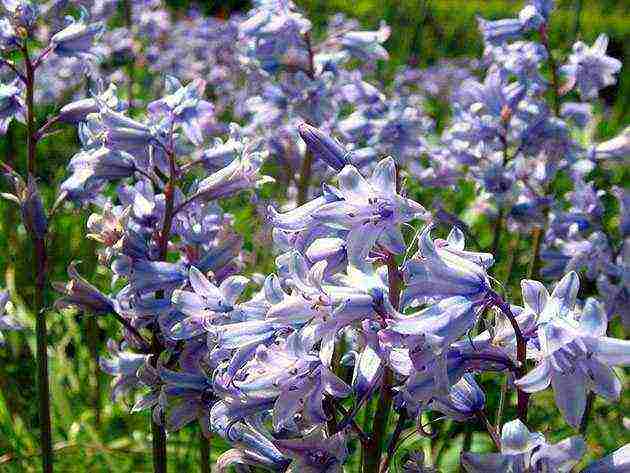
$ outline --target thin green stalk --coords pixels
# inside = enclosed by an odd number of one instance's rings
[[[34,303],[33,308],[36,318],[36,334],[38,379],[40,439],[42,454],[42,472],[47,473],[53,473],[52,432],[50,414],[50,395],[47,350],[47,332],[45,302],[45,290],[47,282],[47,262],[46,237],[32,233],[31,238],[33,245],[33,255],[36,268]],[[25,43],[22,49],[24,56],[25,74],[27,125],[27,168],[29,176],[35,176],[36,168],[36,135],[34,109],[35,68],[31,60],[27,46]]]
[[[527,279],[534,279],[538,277],[538,269],[540,258],[540,254],[542,238],[542,229],[538,226],[533,229],[532,234],[532,255],[529,262],[527,271],[526,276]]]
[[[404,428],[405,423],[408,418],[408,414],[405,408],[399,414],[397,423],[388,446],[387,454],[381,466],[381,473],[386,473],[392,460]]]
[[[509,379],[506,374],[504,381],[501,386],[500,397],[495,419],[495,430],[499,432],[502,430],[502,419],[506,401],[509,384]]]
[[[95,316],[89,316],[87,320],[87,338],[90,355],[90,361],[92,365],[94,374],[93,397],[92,401],[95,415],[95,423],[96,429],[100,431],[101,425],[101,413],[102,409],[101,402],[101,394],[100,369],[98,363],[98,348],[97,344],[98,340],[98,325],[97,325]]]

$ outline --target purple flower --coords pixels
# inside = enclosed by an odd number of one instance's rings
[[[622,473],[629,470],[630,464],[630,443],[620,448],[603,458],[588,465],[581,473]]]
[[[0,134],[2,135],[6,134],[10,123],[14,118],[23,123],[25,123],[25,108],[24,101],[22,97],[22,91],[18,85],[20,84],[19,79],[9,84],[0,84]]]
[[[85,8],[81,7],[80,12],[80,16],[78,20],[68,17],[70,23],[66,28],[52,36],[50,40],[50,45],[55,53],[61,56],[87,58],[94,56],[93,49],[94,43],[102,34],[104,26],[101,22],[89,23],[89,14]]]
[[[399,225],[415,218],[427,218],[427,213],[423,206],[398,194],[397,190],[395,161],[391,158],[386,158],[378,163],[369,180],[365,179],[353,165],[346,165],[339,175],[339,195],[343,199],[321,205],[312,215],[315,220],[330,226],[344,228],[351,231],[348,237],[348,251],[351,261],[370,250],[373,243],[377,241],[394,254],[404,252],[405,245]]]
[[[201,125],[208,117],[213,115],[214,109],[210,103],[202,99],[206,84],[203,80],[197,79],[184,86],[175,77],[166,76],[166,88],[168,95],[161,99],[153,102],[148,105],[148,111],[152,114],[158,116],[165,116],[175,124],[180,124],[187,138],[195,145],[200,145],[203,141],[203,133]]]
[[[620,70],[622,65],[620,61],[605,54],[608,44],[608,38],[605,34],[600,34],[591,48],[581,41],[574,44],[573,49],[573,53],[569,58],[569,62],[560,68],[560,72],[567,76],[570,87],[576,86],[582,98],[587,100],[596,98],[600,89],[615,83],[615,76]]]
[[[188,339],[208,331],[210,325],[219,325],[230,322],[240,321],[241,317],[239,308],[236,302],[248,283],[248,279],[241,276],[232,276],[225,279],[218,287],[213,284],[195,267],[190,267],[189,272],[189,281],[194,292],[182,290],[175,290],[172,295],[172,305],[186,317],[170,328],[168,336],[176,340]]]
[[[141,385],[141,381],[138,373],[141,368],[148,360],[148,355],[139,354],[124,350],[111,340],[107,343],[110,358],[99,357],[99,365],[104,372],[113,376],[111,397],[114,402],[120,396]]]
[[[551,296],[539,282],[526,280],[522,281],[525,310],[535,314],[537,322],[537,339],[530,352],[537,361],[536,367],[525,376],[515,381],[519,388],[527,392],[536,392],[546,389],[551,383],[555,396],[556,404],[569,424],[575,427],[580,424],[585,409],[587,392],[592,391],[612,401],[619,401],[622,385],[611,367],[630,365],[630,342],[606,337],[608,319],[601,305],[593,299],[588,299],[581,311],[576,311],[575,306],[579,283],[577,274],[572,272],[567,274],[556,286]]]
[[[587,449],[584,440],[578,436],[571,437],[555,444],[549,444],[540,432],[531,433],[519,419],[504,424],[501,437],[501,453],[481,454],[466,452],[462,453],[462,464],[465,470],[470,473],[502,473],[510,471],[529,471],[533,473],[542,473],[550,471],[568,473],[584,454]]]
[[[68,274],[70,281],[66,283],[53,282],[52,284],[56,291],[65,295],[55,302],[55,308],[60,308],[75,307],[95,315],[106,314],[115,312],[114,302],[108,297],[103,294],[80,275],[76,268],[76,262],[72,262],[68,268]]]
[[[13,316],[7,313],[9,309],[12,309],[12,305],[10,302],[10,293],[6,290],[0,290],[0,346],[4,344],[4,337],[1,330],[19,330],[23,328],[14,318]]]
[[[430,235],[431,227],[427,227],[419,237],[419,250],[416,256],[407,263],[404,273],[406,285],[401,302],[403,307],[419,298],[446,298],[452,296],[462,296],[473,300],[482,297],[490,288],[490,281],[486,271],[495,261],[491,254],[466,251],[464,247],[464,234],[457,228],[453,229],[446,240],[432,240]]]
[[[288,440],[275,440],[275,444],[279,449],[282,452],[293,460],[287,472],[296,473],[300,472],[309,473],[343,473],[343,467],[342,466],[348,454],[346,443],[345,433],[341,432],[329,437],[325,434],[321,428],[316,428],[302,439]]]
[[[14,194],[4,193],[0,194],[3,197],[16,203],[20,206],[22,221],[30,234],[37,238],[44,238],[47,232],[48,226],[48,218],[38,189],[33,176],[29,176],[27,183],[18,175],[14,173],[7,173],[6,176],[13,186],[14,190]]]
[[[100,90],[96,96],[92,98],[86,98],[69,103],[61,108],[58,115],[60,120],[67,123],[77,123],[85,120],[89,114],[99,112],[100,104],[104,104],[109,109],[119,112],[123,110],[124,105],[118,98],[116,94],[117,88],[113,83],[105,90]]]
[[[485,394],[475,380],[474,376],[470,374],[465,374],[460,380],[451,387],[447,396],[434,399],[430,405],[430,408],[443,413],[448,417],[461,422],[476,416],[479,412],[483,410],[485,403]]]

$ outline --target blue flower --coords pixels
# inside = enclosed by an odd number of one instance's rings
[[[3,135],[7,132],[11,120],[16,119],[22,123],[25,123],[25,108],[24,101],[22,97],[22,91],[19,86],[19,81],[17,80],[9,84],[0,84],[0,134]]]
[[[519,419],[504,424],[501,437],[501,453],[481,454],[466,452],[462,453],[462,464],[465,470],[470,473],[498,473],[528,471],[534,473],[554,472],[563,473],[568,473],[584,454],[586,450],[586,445],[582,438],[578,436],[571,437],[555,444],[549,444],[540,432],[531,433]]]
[[[0,346],[4,344],[4,337],[1,330],[19,330],[23,328],[14,318],[13,316],[8,314],[8,309],[12,309],[12,305],[10,302],[10,293],[6,290],[0,290]]]
[[[100,22],[92,23],[88,23],[89,19],[89,14],[85,8],[81,6],[80,13],[80,17],[77,21],[73,17],[68,17],[69,24],[66,28],[52,36],[50,40],[50,44],[56,54],[69,57],[80,57],[85,58],[94,56],[92,50],[95,42],[101,35],[104,29],[104,25]]]
[[[419,250],[416,256],[406,263],[404,274],[406,286],[403,292],[401,303],[403,307],[417,299],[424,298],[445,298],[453,296],[462,296],[471,300],[478,299],[484,296],[490,288],[490,281],[486,271],[493,264],[494,260],[492,254],[472,252],[464,250],[464,234],[457,228],[453,229],[446,240],[431,240],[431,227],[429,226],[421,234],[419,238]]]
[[[573,53],[569,58],[569,62],[560,68],[560,72],[567,76],[569,83],[569,89],[575,86],[579,92],[582,98],[587,100],[596,98],[600,89],[615,83],[615,75],[620,71],[622,64],[619,60],[606,55],[606,51],[608,44],[608,37],[603,34],[599,35],[594,44],[590,47],[581,41],[574,44],[573,49]]]
[[[621,393],[621,383],[612,369],[613,366],[624,366],[630,364],[630,341],[606,337],[608,319],[601,305],[593,299],[588,299],[581,311],[574,310],[579,286],[577,274],[572,272],[567,274],[558,284],[550,297],[541,283],[526,280],[522,282],[525,310],[535,314],[538,323],[536,343],[528,348],[529,354],[538,360],[536,367],[526,375],[515,382],[524,392],[536,392],[546,389],[551,383],[557,405],[568,423],[576,428],[580,424],[586,404],[586,393],[592,391],[612,401],[618,401]]]

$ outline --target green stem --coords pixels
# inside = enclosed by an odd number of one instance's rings
[[[381,466],[381,473],[386,473],[392,460],[404,428],[405,423],[408,418],[408,414],[405,408],[399,414],[398,420],[387,450],[387,454]]]
[[[526,279],[536,279],[538,276],[538,269],[540,258],[540,254],[542,239],[542,229],[536,226],[532,232],[532,255],[528,267],[526,275]]]
[[[36,331],[39,407],[40,439],[42,454],[42,472],[47,473],[53,473],[52,432],[50,414],[50,395],[47,350],[47,331],[45,305],[45,290],[47,282],[47,263],[46,236],[32,234],[31,239],[34,247],[33,254],[36,267],[34,303],[33,309],[36,317]],[[30,57],[26,42],[22,49],[24,55],[27,123],[27,168],[29,176],[35,176],[36,166],[36,132],[35,127],[34,104],[35,69]]]

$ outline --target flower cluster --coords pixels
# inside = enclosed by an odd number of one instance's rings
[[[26,178],[4,166],[13,191],[2,195],[17,204],[42,266],[36,280],[44,294],[47,234],[57,210],[74,206],[89,211],[86,238],[96,241],[98,261],[112,284],[106,291],[81,276],[78,261],[68,265],[69,282],[54,283],[57,310],[72,308],[120,323],[120,336],[108,342],[108,355],[100,358],[101,369],[112,376],[111,399],[133,396],[133,412],[150,410],[157,463],[166,455],[166,435],[197,421],[205,437],[220,436],[233,447],[218,458],[220,472],[237,463],[285,472],[341,472],[355,447],[360,444],[364,472],[387,472],[405,427],[413,423],[424,434],[423,418],[436,411],[442,419],[483,425],[499,453],[462,453],[462,467],[471,472],[570,471],[585,455],[586,443],[579,434],[554,443],[525,425],[537,392],[551,389],[560,415],[576,430],[587,421],[593,395],[618,403],[623,387],[614,368],[630,365],[630,342],[609,336],[609,323],[617,316],[630,326],[630,202],[622,187],[599,188],[593,170],[617,164],[630,150],[629,131],[601,144],[591,140],[592,104],[601,89],[613,83],[622,64],[606,55],[607,39],[601,35],[592,47],[578,41],[564,66],[556,63],[547,33],[554,2],[531,0],[515,18],[477,21],[486,46],[481,62],[444,62],[424,71],[403,67],[388,88],[375,76],[377,62],[387,60],[388,25],[369,32],[342,14],[332,17],[324,34],[315,41],[311,23],[290,0],[256,0],[250,12],[223,20],[206,18],[194,11],[184,19],[173,19],[161,1],[124,2],[125,25],[112,30],[103,26],[117,19],[116,1],[87,1],[77,17],[61,23],[54,0],[38,8],[26,0],[2,1],[8,15],[0,21],[0,48],[10,53],[23,51],[26,70],[4,59],[10,75],[0,86],[0,132],[5,133],[13,119],[27,124],[29,151]],[[36,144],[57,124],[76,125],[81,149],[71,157],[52,208],[46,209],[33,174]],[[420,204],[414,181],[427,188],[456,187],[463,179],[473,184],[477,197],[468,210],[494,220],[494,244],[481,247],[464,221],[437,203]],[[510,294],[496,278],[506,231],[532,234],[532,258],[528,275],[519,275],[521,294]],[[246,245],[228,202],[247,192],[276,260],[270,275],[258,273],[256,245]],[[493,426],[488,420],[487,373],[506,378],[506,388],[517,392],[517,418]],[[72,90],[73,99],[38,129],[34,120],[34,102],[54,102],[77,86],[86,72],[91,78],[88,95]],[[452,117],[439,138],[431,139],[435,125],[423,109],[427,101],[447,97]],[[624,447],[584,471],[627,471],[629,452]],[[152,102],[135,96],[134,69],[140,63],[148,68]],[[409,472],[435,471],[417,451],[402,468]],[[20,328],[5,312],[9,293],[0,292],[0,329]],[[31,58],[25,36],[47,45]],[[610,221],[610,195],[616,200],[618,226]],[[571,188],[558,192],[554,183],[568,175]],[[378,405],[374,418],[358,422],[372,403]],[[100,59],[110,56],[125,63],[120,68]],[[44,86],[35,88],[34,70]],[[395,431],[387,431],[395,412]],[[64,74],[82,78],[64,82]]]

